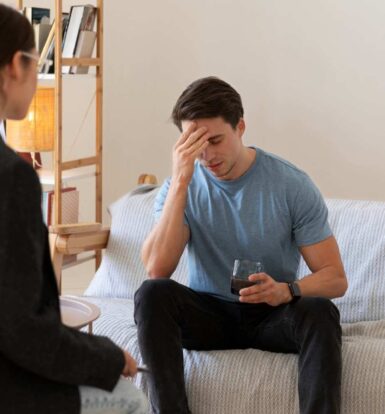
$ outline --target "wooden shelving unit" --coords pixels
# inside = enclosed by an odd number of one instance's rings
[[[96,20],[96,58],[62,58],[62,0],[54,0],[55,20],[55,75],[48,75],[40,76],[42,86],[51,83],[55,90],[55,117],[53,167],[53,171],[41,170],[39,174],[42,184],[54,185],[55,220],[54,225],[62,225],[62,186],[64,181],[85,176],[95,176],[95,223],[102,223],[102,189],[103,121],[103,0],[96,0],[97,15]],[[96,122],[95,129],[95,153],[87,157],[63,161],[62,149],[63,145],[63,76],[88,76],[90,75],[74,74],[62,75],[62,66],[95,66],[95,97]],[[94,256],[97,269],[101,260],[101,251],[96,251]],[[84,173],[84,167],[93,167],[94,171]],[[23,0],[18,0],[18,6],[21,11],[24,5]],[[74,1],[74,5],[88,3]],[[33,5],[39,7],[38,0]],[[76,264],[85,261],[80,259]]]

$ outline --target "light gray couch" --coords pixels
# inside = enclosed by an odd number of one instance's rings
[[[339,243],[349,282],[349,290],[345,296],[334,301],[340,309],[343,326],[342,414],[385,414],[385,203],[368,201],[327,200],[330,224]],[[285,414],[298,413],[297,373],[297,355],[273,353],[250,349],[206,352],[184,351],[186,385],[190,407],[193,414]],[[112,219],[110,238],[100,267],[85,294],[89,300],[100,306],[102,315],[94,324],[94,333],[108,336],[140,360],[133,314],[133,294],[147,276],[139,258],[141,245],[153,224],[153,202],[158,188],[149,185],[142,186],[121,198],[109,208]],[[187,283],[187,264],[185,254],[172,278],[182,283]],[[145,375],[140,373],[134,381],[147,392]],[[299,268],[299,277],[307,273],[306,265],[302,262]]]

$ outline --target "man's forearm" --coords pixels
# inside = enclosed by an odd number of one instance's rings
[[[183,252],[189,236],[189,232],[184,220],[184,212],[186,204],[187,192],[187,185],[171,181],[170,186],[163,209],[162,215],[159,221],[144,243],[142,251],[142,259],[150,277],[169,277],[175,269]]]
[[[345,275],[343,271],[340,271],[332,266],[326,266],[326,267],[314,273],[308,275],[301,279],[297,282],[303,296],[323,297],[331,299],[343,296],[345,294],[347,287],[347,283]]]

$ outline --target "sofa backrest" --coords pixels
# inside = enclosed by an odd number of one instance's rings
[[[340,310],[342,322],[354,322],[368,320],[377,320],[385,318],[385,202],[350,200],[327,199],[326,201],[329,211],[329,223],[338,242],[349,285],[348,290],[344,296],[333,300]],[[297,276],[301,277],[309,273],[309,269],[301,258]]]
[[[377,320],[385,317],[385,203],[371,201],[327,200],[329,211],[329,221],[339,244],[349,283],[349,288],[345,296],[334,300],[340,310],[342,322],[352,322],[366,320]],[[111,229],[109,241],[100,266],[85,294],[89,296],[131,298],[147,276],[140,258],[141,246],[154,224],[153,207],[158,188],[151,185],[144,185],[125,195],[110,206],[109,211],[111,215]],[[188,275],[187,256],[185,251],[172,278],[181,283],[187,284]],[[309,269],[301,258],[297,276],[301,277],[309,273]]]

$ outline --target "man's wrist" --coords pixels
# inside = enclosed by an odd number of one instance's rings
[[[282,283],[283,287],[283,303],[289,303],[291,302],[293,298],[289,288],[289,285],[286,283]]]
[[[189,184],[191,180],[192,179],[189,180],[184,177],[171,177],[170,188],[170,190],[177,194],[178,193],[186,193],[188,189]]]
[[[287,283],[292,299],[291,300],[293,303],[297,301],[302,297],[302,293],[298,283],[296,281],[292,281]]]

